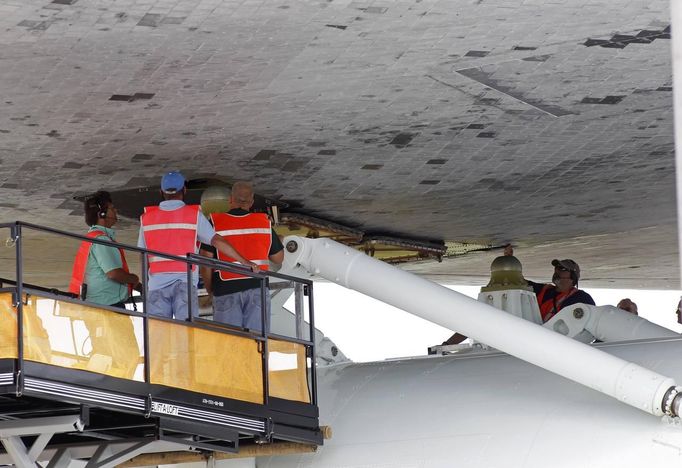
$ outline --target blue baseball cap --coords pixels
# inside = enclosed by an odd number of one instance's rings
[[[185,178],[179,171],[173,171],[166,174],[162,177],[161,184],[161,190],[166,193],[172,194],[176,193],[180,191],[184,188],[185,182]]]

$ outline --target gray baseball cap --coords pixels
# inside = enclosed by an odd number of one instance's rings
[[[578,264],[574,260],[570,259],[566,259],[562,260],[554,259],[551,263],[554,267],[566,270],[575,273],[576,281],[580,279],[580,268]]]

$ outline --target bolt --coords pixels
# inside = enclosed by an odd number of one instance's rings
[[[579,320],[583,318],[584,316],[584,312],[582,308],[578,308],[573,311],[574,318],[575,318]]]
[[[297,242],[292,240],[287,243],[286,248],[289,253],[293,253],[297,251],[298,247]]]

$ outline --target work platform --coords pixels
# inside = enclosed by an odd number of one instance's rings
[[[191,311],[187,322],[144,314],[144,293],[138,311],[94,305],[67,293],[24,283],[22,236],[28,229],[122,248],[139,253],[143,271],[149,255],[164,256],[163,254],[19,222],[0,226],[9,229],[11,242],[16,250],[16,280],[5,281],[0,290],[0,438],[7,454],[0,454],[0,463],[11,463],[23,467],[36,467],[36,461],[48,461],[51,468],[80,464],[93,468],[109,468],[142,453],[189,450],[207,452],[238,452],[243,445],[286,444],[289,449],[299,443],[303,452],[322,444],[323,434],[319,427],[315,375],[314,325],[311,282],[266,272],[254,274],[228,263],[191,256],[182,260],[189,265],[202,265],[249,275],[261,279],[261,294],[268,294],[266,279],[272,278],[296,291],[296,336],[283,336],[261,330],[237,329],[199,317],[198,311]],[[302,318],[306,309],[307,323]]]

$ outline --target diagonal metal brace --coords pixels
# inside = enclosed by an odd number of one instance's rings
[[[115,466],[134,457],[143,452],[146,447],[154,441],[154,439],[143,439],[112,454],[112,443],[108,442],[105,442],[101,444],[85,466],[85,468],[110,468]]]
[[[54,434],[59,433],[83,430],[84,425],[79,414],[78,415],[62,416],[3,421],[0,421],[0,441],[18,468],[38,468],[36,461],[47,445]],[[37,434],[38,436],[28,451],[20,437]]]

